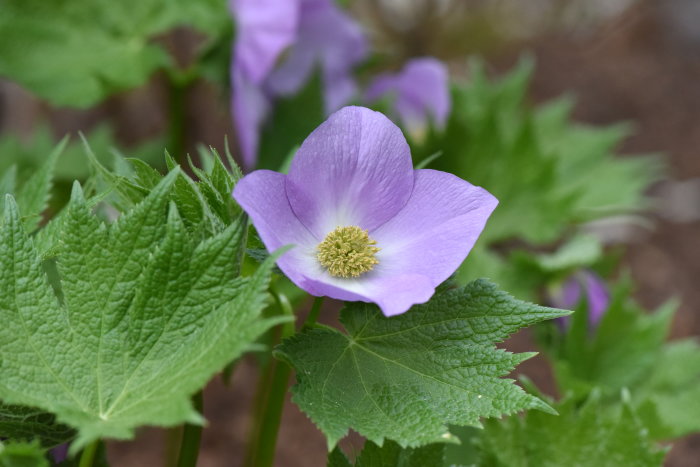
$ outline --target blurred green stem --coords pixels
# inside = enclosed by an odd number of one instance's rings
[[[186,100],[188,91],[195,79],[196,73],[191,70],[182,71],[177,69],[167,69],[168,83],[168,104],[169,122],[167,148],[172,157],[181,162],[184,160],[186,147]]]
[[[95,461],[96,455],[100,442],[99,438],[85,447],[80,458],[79,467],[92,467]]]
[[[244,465],[248,467],[272,467],[274,460],[277,440],[285,399],[289,377],[291,373],[291,367],[283,362],[272,359],[263,370],[259,380],[254,417],[254,424],[247,455]],[[292,308],[286,296],[273,290],[273,295],[283,315],[290,315],[294,317]],[[322,297],[316,297],[311,310],[302,328],[308,327],[315,323],[318,317],[323,299]],[[288,321],[281,326],[277,342],[293,335],[295,331],[293,321]]]
[[[184,427],[180,448],[180,452],[177,465],[179,467],[196,467],[202,432],[202,425],[186,424]],[[193,404],[198,413],[203,413],[203,392],[201,390],[193,396]]]
[[[304,323],[302,329],[313,326],[317,321],[323,301],[324,297],[315,297],[311,310]]]

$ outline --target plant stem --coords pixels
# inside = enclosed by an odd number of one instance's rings
[[[100,442],[99,438],[85,447],[80,458],[79,467],[93,467],[96,455]]]
[[[176,467],[178,462],[179,452],[184,428],[183,425],[172,427],[166,430],[165,447],[165,452],[164,467]]]
[[[168,101],[169,125],[167,136],[167,148],[171,156],[182,163],[185,157],[187,139],[186,136],[186,122],[187,98],[188,92],[196,76],[194,70],[180,70],[173,68],[167,68]]]
[[[185,424],[183,434],[180,446],[180,453],[177,465],[179,467],[195,467],[197,462],[199,451],[202,432],[202,425]],[[193,401],[195,409],[200,413],[203,411],[203,392],[201,390],[193,396]]]
[[[259,381],[258,394],[261,395],[256,406],[254,430],[245,465],[249,467],[272,467],[274,460],[276,444],[287,390],[288,381],[291,373],[291,367],[284,362],[272,360],[267,366]],[[311,326],[317,320],[323,299],[316,298],[303,327]],[[292,313],[291,306],[285,296],[277,293],[273,290],[273,294],[283,313],[288,314]],[[293,321],[281,325],[280,339],[292,336],[295,332]]]
[[[315,297],[311,310],[304,323],[302,329],[310,327],[314,325],[317,321],[324,298],[325,297]]]

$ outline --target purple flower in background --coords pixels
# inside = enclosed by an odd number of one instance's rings
[[[382,114],[362,107],[346,107],[335,113],[306,139],[293,159],[288,175],[265,170],[256,171],[242,178],[232,195],[250,216],[262,240],[270,252],[290,243],[296,246],[278,260],[279,267],[299,287],[316,296],[327,296],[341,300],[375,302],[387,316],[403,313],[415,304],[426,302],[433,294],[436,287],[454,272],[470,251],[498,202],[490,193],[451,174],[433,170],[413,170],[409,147],[400,130]]]
[[[449,80],[447,68],[442,62],[434,58],[426,57],[414,59],[408,62],[401,71],[395,74],[387,74],[379,75],[370,85],[366,93],[365,97],[368,102],[373,102],[386,96],[391,96],[393,100],[393,110],[396,116],[410,133],[421,133],[428,125],[429,118],[439,129],[444,128],[450,112],[451,104],[449,89]]]
[[[274,95],[288,95],[297,93],[310,77],[315,65],[319,64],[321,68],[324,91],[325,109],[327,114],[334,112],[348,102],[355,94],[357,90],[351,74],[352,68],[364,59],[367,53],[367,45],[360,26],[334,5],[331,0],[300,0],[300,21],[297,39],[285,61],[272,73],[268,82],[268,88]]]
[[[552,296],[552,302],[555,307],[566,309],[574,309],[585,299],[588,312],[588,321],[590,325],[594,327],[598,324],[608,307],[610,302],[610,296],[606,285],[602,278],[593,272],[588,270],[584,270],[576,273],[567,278],[560,290]],[[564,324],[568,323],[568,317],[560,318]]]
[[[296,94],[308,80],[316,65],[321,67],[326,112],[331,113],[349,101],[356,92],[356,87],[351,74],[352,67],[363,59],[367,52],[367,46],[360,27],[329,0],[231,0],[230,6],[237,23],[237,35],[231,69],[232,97],[232,112],[245,168],[252,168],[257,160],[260,129],[270,111],[274,97]],[[278,65],[282,52],[289,48],[289,55]]]
[[[234,48],[233,67],[254,84],[261,84],[274,67],[279,56],[296,38],[299,19],[299,10],[296,0],[231,0],[230,7],[235,15],[237,23],[237,36]]]
[[[259,141],[259,130],[269,110],[270,105],[269,98],[263,91],[262,85],[275,65],[281,53],[295,41],[298,24],[299,11],[297,3],[292,0],[231,0],[230,8],[237,20],[237,34],[231,68],[232,100],[232,114],[243,159],[244,166],[250,167],[255,164]]]
[[[64,443],[60,445],[51,449],[50,452],[56,464],[59,464],[65,461],[68,457],[69,443]]]

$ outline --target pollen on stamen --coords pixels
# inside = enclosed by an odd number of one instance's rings
[[[327,235],[325,239],[317,246],[317,257],[322,266],[326,268],[332,276],[344,278],[355,278],[372,270],[379,262],[375,255],[381,249],[375,246],[377,242],[369,237],[368,231],[356,226],[348,226],[344,227],[338,227]]]

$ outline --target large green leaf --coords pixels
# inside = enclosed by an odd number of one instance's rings
[[[58,0],[47,2],[41,0],[5,1],[0,11],[0,74],[17,81],[33,92],[59,106],[89,107],[112,93],[140,85],[159,67],[170,64],[170,59],[163,48],[152,41],[152,37],[179,25],[191,25],[210,35],[220,34],[230,22],[224,0],[173,0],[166,2],[151,0],[124,0],[116,2],[107,0]]]
[[[499,416],[527,409],[551,410],[547,404],[523,391],[510,380],[501,378],[533,353],[513,354],[493,346],[521,328],[536,322],[564,315],[569,312],[536,306],[515,300],[485,281],[477,281],[465,287],[440,292],[428,303],[414,307],[401,316],[385,318],[375,305],[356,303],[347,305],[340,315],[348,334],[326,327],[317,327],[285,340],[275,353],[296,368],[298,384],[293,388],[294,400],[324,433],[331,449],[351,428],[378,445],[390,438],[403,446],[416,446],[434,442],[454,441],[446,425],[479,425],[481,418]]]
[[[173,172],[154,188],[150,195],[108,227],[88,209],[79,186],[75,185],[61,237],[63,245],[57,262],[63,301],[59,303],[45,276],[38,253],[21,226],[18,209],[10,196],[0,234],[0,345],[4,353],[0,366],[0,399],[7,403],[35,407],[54,413],[59,421],[79,429],[74,451],[96,438],[130,438],[135,427],[147,424],[169,426],[185,422],[202,423],[202,417],[193,408],[189,397],[203,386],[212,375],[249,348],[252,342],[274,323],[259,316],[267,298],[266,289],[273,257],[250,278],[237,278],[245,236],[245,221],[241,218],[216,235],[201,241],[192,240],[173,205],[168,207],[169,194],[178,171]]]
[[[566,466],[589,467],[616,467],[623,466],[656,467],[662,465],[666,453],[652,445],[644,428],[639,422],[632,408],[626,402],[612,409],[604,407],[595,393],[580,409],[572,399],[555,406],[560,416],[542,413],[530,412],[521,417],[515,416],[500,420],[487,420],[478,442],[481,452],[480,467],[559,467]]]

